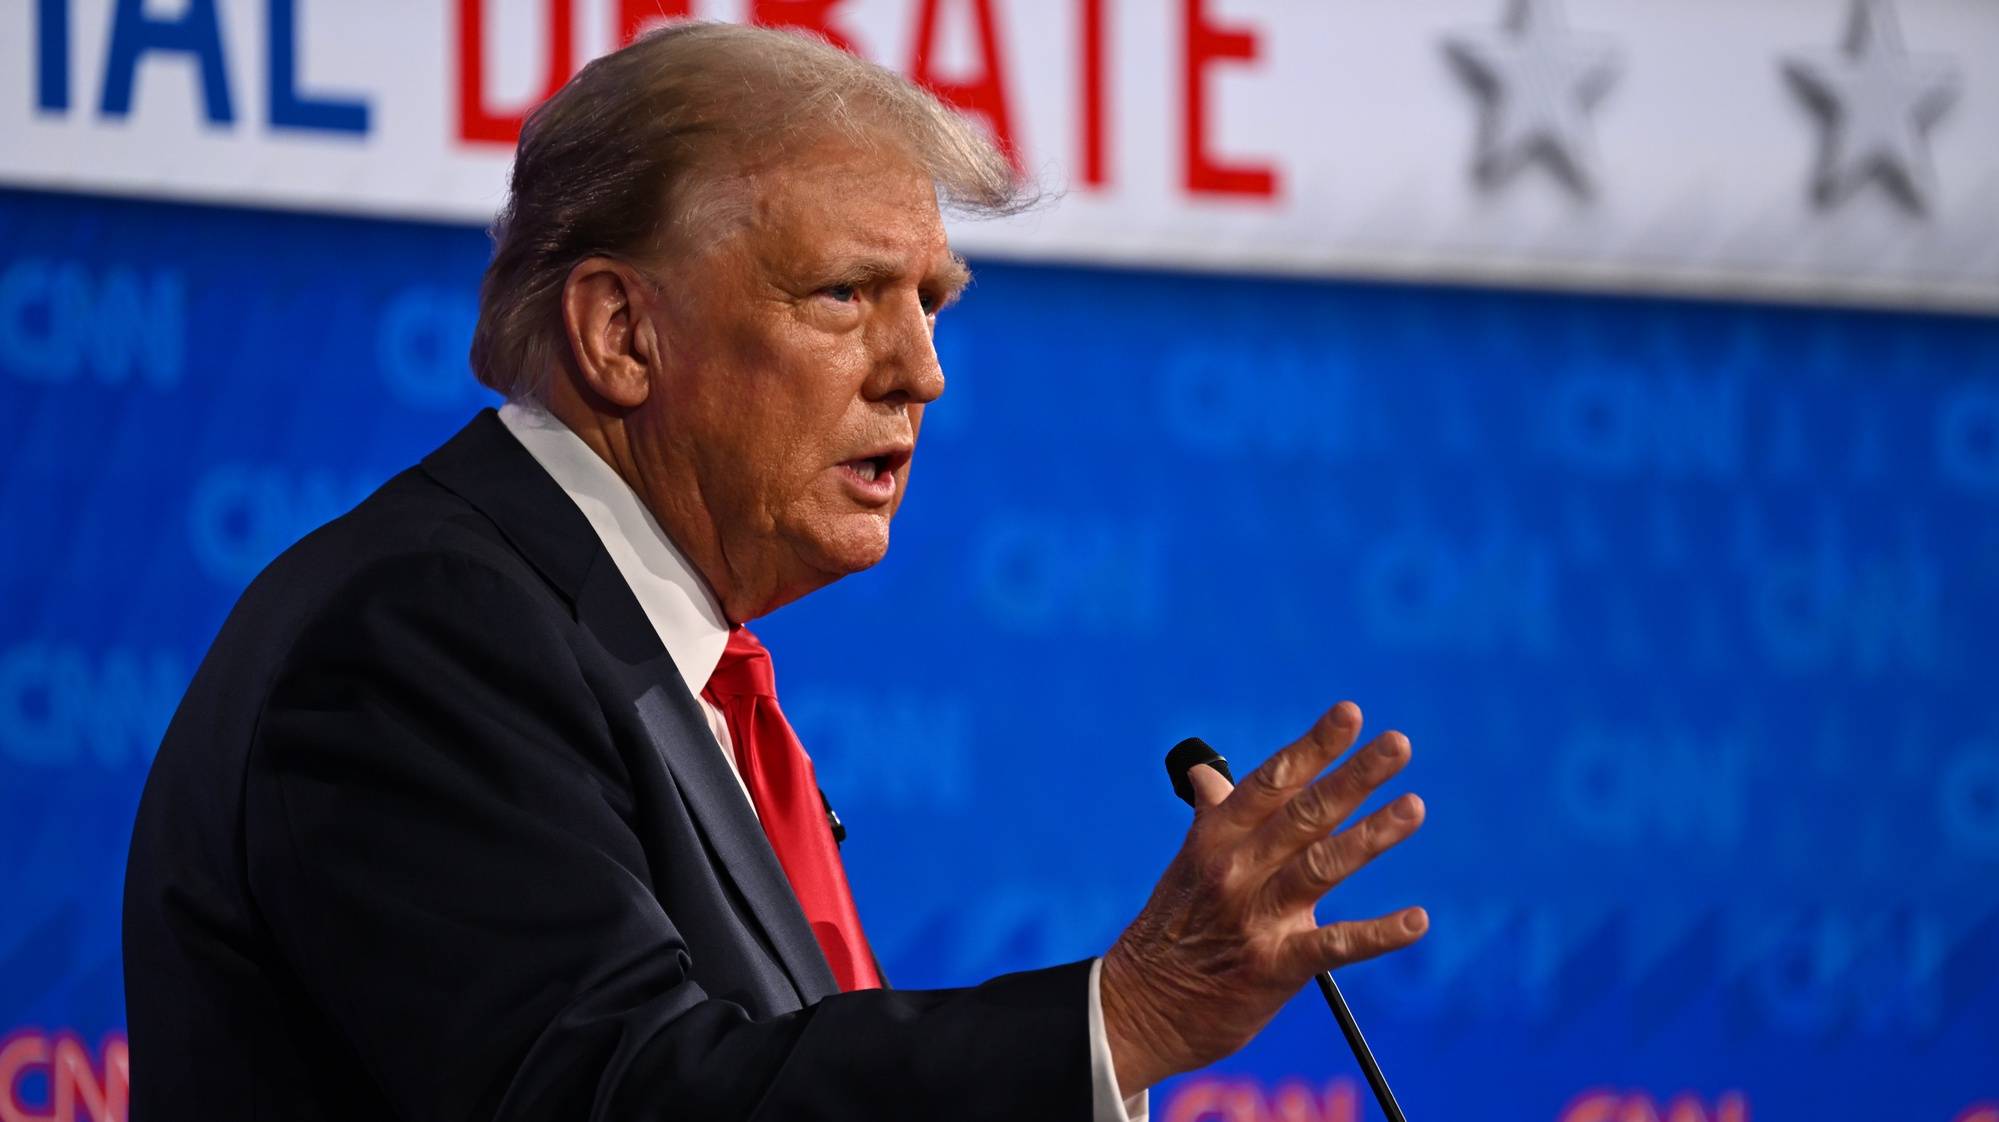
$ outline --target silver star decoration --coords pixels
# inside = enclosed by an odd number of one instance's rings
[[[1949,59],[1934,55],[1911,55],[1906,51],[1897,19],[1887,0],[1854,0],[1845,43],[1840,50],[1801,53],[1784,60],[1783,73],[1823,124],[1823,138],[1812,182],[1813,199],[1821,208],[1839,205],[1868,182],[1879,182],[1912,213],[1927,213],[1936,195],[1936,184],[1926,145],[1926,135],[1958,97],[1959,71]]]
[[[1616,81],[1620,63],[1617,51],[1603,38],[1570,33],[1559,0],[1512,0],[1500,30],[1465,31],[1445,39],[1446,54],[1483,103],[1472,178],[1485,191],[1502,186],[1529,163],[1541,162],[1578,197],[1589,197],[1594,187],[1595,152],[1587,115]]]

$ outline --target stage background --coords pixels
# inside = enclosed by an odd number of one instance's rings
[[[765,620],[786,704],[851,832],[844,854],[871,936],[897,985],[947,985],[1100,952],[1135,912],[1186,825],[1158,759],[1181,736],[1202,735],[1246,768],[1345,696],[1416,745],[1405,781],[1431,808],[1420,836],[1330,897],[1323,918],[1427,904],[1433,931],[1410,953],[1346,970],[1342,981],[1411,1117],[1627,1122],[1823,1119],[1999,1122],[1999,318],[1956,311],[1785,303],[1090,265],[1077,253],[1032,262],[975,254],[976,284],[937,331],[950,391],[930,412],[889,560]],[[0,217],[0,1118],[48,1117],[56,1080],[116,1086],[123,1051],[117,908],[131,818],[157,738],[223,615],[262,564],[492,405],[464,368],[486,240],[474,222],[426,223],[1,189]],[[1375,1112],[1319,999],[1308,991],[1244,1054],[1156,1093],[1153,1117],[1173,1122],[1346,1122]],[[1845,4],[1806,6],[1830,42]],[[1519,190],[1564,195],[1530,171]]]

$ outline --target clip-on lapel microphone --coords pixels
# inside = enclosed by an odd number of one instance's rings
[[[1405,1117],[1342,994],[1329,971],[1321,971],[1315,979],[1364,1075],[1389,1122],[1407,1122]],[[1175,793],[1191,807],[1196,805],[1193,786],[1187,775],[1192,767],[1203,765],[1209,766],[1233,784],[1234,780],[1225,758],[1197,736],[1182,741],[1167,754],[1165,764]]]

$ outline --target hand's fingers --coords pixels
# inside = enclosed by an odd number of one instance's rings
[[[1288,972],[1302,981],[1322,971],[1331,970],[1409,946],[1422,937],[1428,926],[1427,912],[1418,906],[1368,920],[1338,922],[1295,935],[1285,944]]]
[[[1316,777],[1330,762],[1354,743],[1361,726],[1361,711],[1352,701],[1341,701],[1319,719],[1303,738],[1280,750],[1252,772],[1221,806],[1217,815],[1239,831],[1251,830]]]
[[[1366,800],[1370,794],[1402,770],[1410,758],[1411,746],[1403,734],[1391,730],[1375,738],[1367,747],[1353,754],[1332,772],[1298,792],[1257,826],[1250,844],[1249,861],[1251,868],[1270,868],[1334,830]]]
[[[1211,808],[1223,802],[1234,789],[1229,780],[1208,764],[1199,764],[1189,769],[1187,774],[1195,796],[1195,805],[1197,809]]]
[[[1266,900],[1275,909],[1282,912],[1317,900],[1334,886],[1416,832],[1423,820],[1425,809],[1420,797],[1407,793],[1343,831],[1322,838],[1299,851],[1270,881]]]

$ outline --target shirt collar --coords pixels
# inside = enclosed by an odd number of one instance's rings
[[[503,424],[565,492],[589,522],[661,640],[692,695],[699,697],[725,650],[730,628],[711,590],[630,487],[615,470],[560,420],[532,401],[512,401],[498,411]]]

